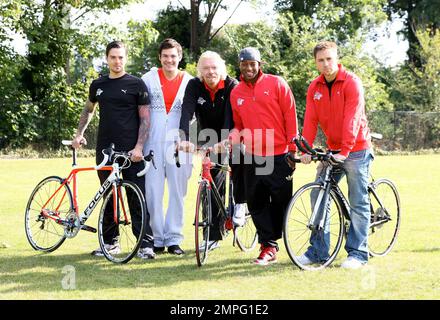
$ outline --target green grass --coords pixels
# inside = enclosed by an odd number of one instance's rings
[[[417,156],[377,156],[373,166],[374,177],[386,176],[396,182],[400,193],[402,205],[402,222],[397,244],[389,255],[383,258],[373,258],[362,270],[348,271],[337,267],[345,255],[343,248],[334,267],[318,272],[304,272],[297,269],[291,262],[282,244],[279,256],[279,263],[266,267],[255,266],[250,263],[258,253],[257,249],[250,253],[243,253],[232,246],[232,236],[226,238],[221,247],[210,254],[208,264],[200,269],[196,266],[193,241],[192,223],[199,168],[194,168],[185,205],[185,239],[182,247],[188,252],[183,258],[162,254],[155,260],[145,262],[135,258],[126,265],[115,265],[102,258],[92,257],[89,253],[99,245],[96,234],[81,232],[75,239],[69,239],[55,252],[46,255],[35,251],[28,244],[24,231],[24,211],[28,197],[36,184],[47,175],[65,175],[70,169],[70,159],[0,160],[0,243],[6,243],[10,247],[0,249],[0,299],[235,299],[440,299],[440,172],[437,167],[440,162],[440,155],[421,155]],[[98,187],[98,180],[94,172],[80,175],[80,205],[85,205]],[[294,189],[311,180],[314,175],[314,166],[300,166],[295,174]],[[75,273],[75,290],[64,290],[62,284],[66,269],[74,267]],[[81,158],[78,162],[82,165],[93,165],[94,158]],[[98,210],[89,219],[90,224],[96,224]]]

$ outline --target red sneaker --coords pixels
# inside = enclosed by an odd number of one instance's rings
[[[274,247],[269,246],[265,247],[266,246],[261,245],[261,250],[260,254],[256,260],[254,260],[254,263],[258,265],[266,265],[277,262],[276,252],[277,252],[276,248]]]

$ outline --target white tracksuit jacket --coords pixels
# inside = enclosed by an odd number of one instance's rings
[[[145,176],[145,187],[147,205],[150,216],[150,223],[153,233],[155,247],[168,247],[172,245],[179,245],[183,239],[184,203],[184,198],[187,192],[187,182],[192,172],[192,161],[190,154],[179,152],[181,167],[177,168],[174,157],[174,143],[179,137],[179,125],[181,114],[183,98],[187,83],[193,77],[185,72],[181,84],[169,113],[167,115],[157,67],[152,69],[141,77],[147,86],[150,102],[150,117],[151,121],[149,135],[143,150],[146,155],[152,149],[154,153],[154,158],[157,169],[150,167]],[[163,215],[163,202],[165,178],[167,178],[169,196],[167,214]]]

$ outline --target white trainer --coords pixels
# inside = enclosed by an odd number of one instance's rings
[[[314,262],[308,258],[305,254],[302,255],[297,258],[297,259],[300,264],[305,266],[313,264]]]
[[[137,254],[138,257],[142,259],[155,259],[156,255],[154,252],[153,248],[147,247],[145,248],[140,248]]]
[[[357,259],[353,257],[349,257],[341,264],[341,268],[348,269],[358,269],[360,268],[365,264],[363,263]]]
[[[240,204],[235,204],[234,209],[234,214],[232,219],[235,226],[242,227],[245,223],[247,208],[247,204],[245,203],[238,203]]]
[[[119,254],[121,251],[119,244],[120,243],[116,243],[114,244],[104,244],[105,250],[109,253],[113,255]],[[95,256],[104,256],[103,252],[102,252],[101,248],[97,248],[99,249],[94,250],[91,254]]]
[[[220,247],[219,241],[218,240],[214,240],[206,241],[206,240],[200,245],[199,250],[204,252],[206,244],[208,245],[208,251],[211,251],[219,247]]]

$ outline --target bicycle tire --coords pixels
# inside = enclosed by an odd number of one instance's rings
[[[134,182],[122,180],[117,183],[117,198],[115,202],[114,197],[114,192],[110,191],[105,195],[100,212],[98,223],[98,234],[100,246],[103,253],[107,260],[116,263],[126,263],[132,259],[137,253],[145,236],[147,219],[147,211],[144,196],[141,190]],[[116,218],[113,209],[113,203],[116,203]],[[106,215],[106,207],[108,211]]]
[[[241,251],[246,252],[253,250],[258,242],[258,238],[256,228],[252,220],[252,218],[249,212],[247,212],[245,218],[245,222],[243,226],[234,227],[234,236],[237,244]]]
[[[390,252],[396,242],[399,229],[400,229],[401,216],[400,198],[396,187],[393,182],[387,179],[378,179],[370,184],[370,186],[374,191],[380,200],[383,206],[381,206],[373,194],[371,189],[369,187],[369,191],[371,210],[371,222],[368,241],[369,245],[369,252],[372,257],[384,256]]]
[[[210,197],[207,184],[205,181],[200,182],[197,194],[195,217],[194,221],[195,241],[195,248],[197,265],[200,267],[206,263],[207,261],[209,249],[207,245],[203,245],[204,241],[208,241],[209,239],[211,220],[212,214],[211,210]]]
[[[311,202],[312,191],[318,194],[324,188],[318,183],[311,183],[305,185],[296,191],[290,201],[285,213],[283,228],[284,241],[289,257],[296,266],[303,270],[317,270],[322,269],[330,265],[335,259],[341,247],[343,241],[344,227],[343,205],[341,200],[337,194],[332,190],[330,192],[330,213],[328,216],[329,221],[328,225],[330,229],[327,233],[329,237],[328,240],[328,250],[318,252],[311,244],[312,231],[308,226],[313,206]],[[326,243],[324,239],[325,235],[323,231],[315,231],[315,241],[323,245]],[[307,257],[315,263],[307,264],[300,258],[307,252],[314,257]]]
[[[32,248],[39,251],[50,252],[54,251],[62,245],[66,238],[65,233],[65,227],[46,215],[49,214],[55,218],[64,218],[70,213],[74,213],[72,192],[67,184],[63,185],[61,189],[54,195],[55,192],[62,184],[64,180],[57,176],[49,176],[39,182],[32,192],[28,201],[25,212],[25,230],[26,236]],[[46,208],[42,207],[48,202]],[[43,214],[43,208],[47,214]],[[49,201],[53,194],[53,198]]]

